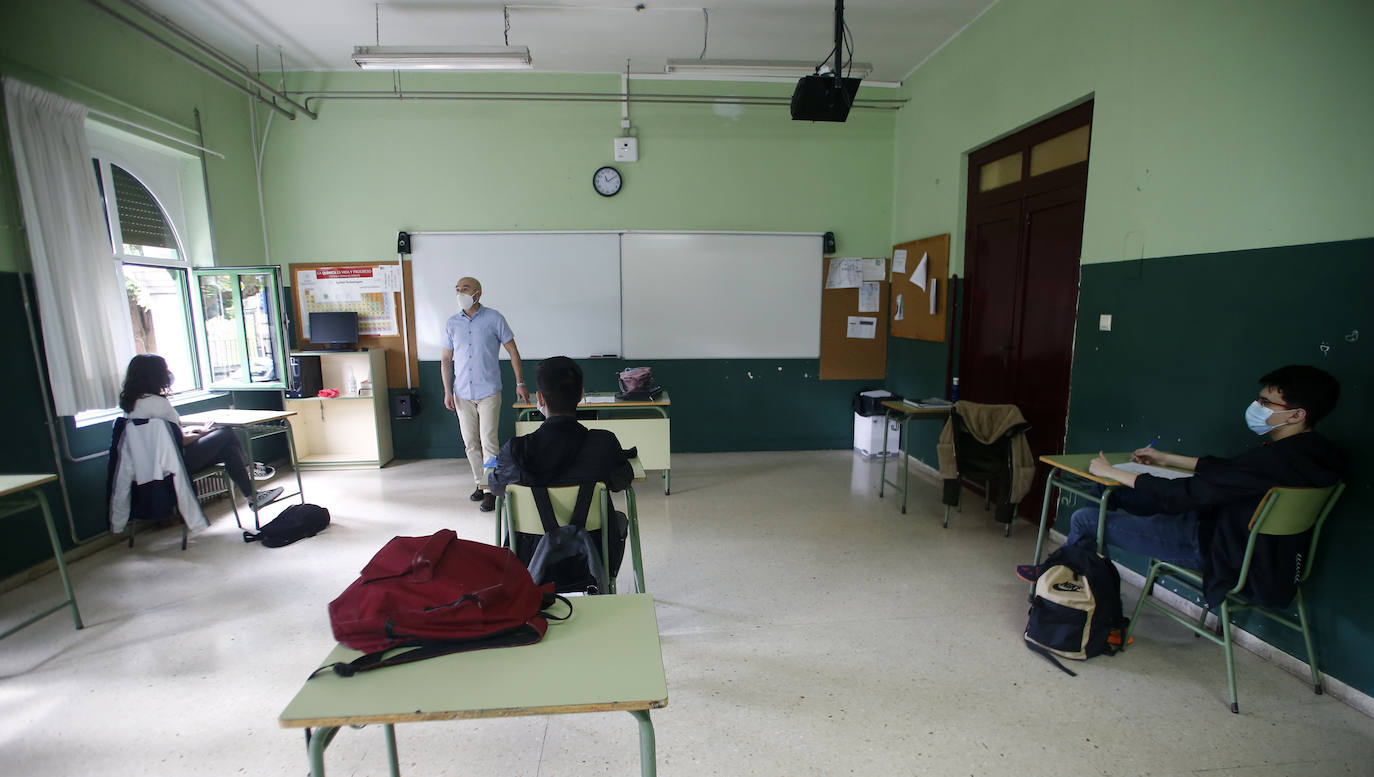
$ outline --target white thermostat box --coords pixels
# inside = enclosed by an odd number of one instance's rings
[[[633,162],[637,161],[638,154],[637,149],[637,138],[631,137],[618,137],[614,139],[614,160],[622,162]]]

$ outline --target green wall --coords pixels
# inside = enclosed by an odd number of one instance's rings
[[[885,255],[890,245],[893,113],[854,111],[844,125],[792,122],[784,107],[631,104],[630,115],[639,144],[639,162],[617,164],[626,182],[620,195],[603,199],[589,186],[593,170],[610,163],[612,138],[620,134],[620,103],[583,103],[330,100],[320,104],[320,120],[270,126],[264,183],[272,259],[281,263],[395,258],[395,234],[401,230],[568,230],[605,229],[835,231],[840,255]],[[646,362],[674,398],[674,449],[682,451],[838,448],[852,443],[848,396],[866,382],[819,381],[816,359],[702,360]],[[455,419],[443,409],[437,362],[425,362],[420,370],[421,417],[392,422],[398,456],[461,456]],[[404,89],[618,93],[619,76],[488,75],[484,77],[403,75]],[[341,90],[390,89],[391,74],[295,74],[292,88]],[[785,85],[687,84],[632,80],[633,92],[666,92],[787,94]],[[805,423],[759,423],[753,413],[763,404],[792,406]],[[589,387],[614,389],[613,371],[630,364],[613,359],[589,364]],[[730,280],[703,275],[693,292],[709,311],[714,286]],[[512,433],[512,413],[504,413],[502,436]],[[507,367],[506,394],[514,399]]]
[[[1358,552],[1369,532],[1371,458],[1365,453],[1372,358],[1354,331],[1371,332],[1366,295],[1374,262],[1374,161],[1366,140],[1373,122],[1374,4],[1357,0],[1312,5],[1275,1],[1002,0],[910,77],[901,92],[911,103],[899,115],[895,132],[893,243],[945,232],[951,233],[951,272],[963,274],[966,153],[1091,97],[1095,103],[1082,255],[1083,263],[1067,445],[1071,451],[1136,447],[1158,434],[1179,451],[1228,455],[1254,443],[1239,420],[1259,375],[1284,363],[1325,365],[1344,382],[1341,408],[1322,429],[1351,453],[1351,487],[1332,517],[1313,596],[1323,670],[1367,693],[1374,692],[1374,671],[1365,657],[1374,645],[1374,630]],[[944,394],[946,344],[890,339],[888,386],[903,394]],[[1289,652],[1302,652],[1289,636],[1257,623],[1254,631]],[[933,466],[935,430],[919,429],[913,446]],[[1097,316],[1113,313],[1114,332],[1097,332]]]
[[[209,158],[207,174],[220,262],[262,263],[263,251],[251,152],[247,98],[116,23],[89,4],[75,0],[7,0],[0,29],[0,75],[13,76],[92,107],[194,142],[194,111],[200,110],[205,145],[225,155],[226,159]],[[0,121],[4,150],[0,164],[0,301],[0,330],[7,334],[0,346],[0,358],[7,366],[0,399],[8,409],[9,443],[0,450],[0,470],[11,472],[53,471],[55,465],[39,385],[42,378],[34,360],[21,303],[20,284],[30,264],[5,124]],[[76,533],[84,539],[105,530],[105,457],[84,463],[64,462]],[[11,520],[6,525],[7,539],[0,553],[0,578],[50,558],[51,551],[39,520]],[[69,419],[58,419],[68,431],[72,454],[77,457],[109,448],[110,423],[74,430]],[[71,544],[59,489],[53,484],[47,491],[64,542]],[[226,402],[222,401],[182,409],[188,413]]]

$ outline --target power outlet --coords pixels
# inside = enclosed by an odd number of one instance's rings
[[[1112,330],[1112,314],[1101,314],[1099,317],[1099,331],[1108,332]]]
[[[631,137],[618,137],[614,139],[614,160],[620,162],[636,162],[638,157],[637,144],[637,138]]]

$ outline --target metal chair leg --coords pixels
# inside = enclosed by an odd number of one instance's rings
[[[1222,637],[1227,669],[1230,698],[1230,711],[1234,714],[1238,714],[1238,704],[1232,636],[1231,631],[1229,603],[1224,602],[1219,617],[1221,621]]]
[[[1321,682],[1314,642],[1301,591],[1300,589],[1295,597],[1299,618],[1307,652],[1309,667],[1311,674],[1314,693],[1319,695],[1323,694],[1323,688]]]

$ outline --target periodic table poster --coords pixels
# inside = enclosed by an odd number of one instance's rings
[[[328,267],[300,271],[296,275],[297,308],[300,312],[300,329],[305,339],[310,339],[309,322],[311,312],[357,312],[359,316],[359,335],[367,338],[399,335],[398,319],[394,294],[402,289],[400,268],[393,265],[379,266],[350,266]]]

